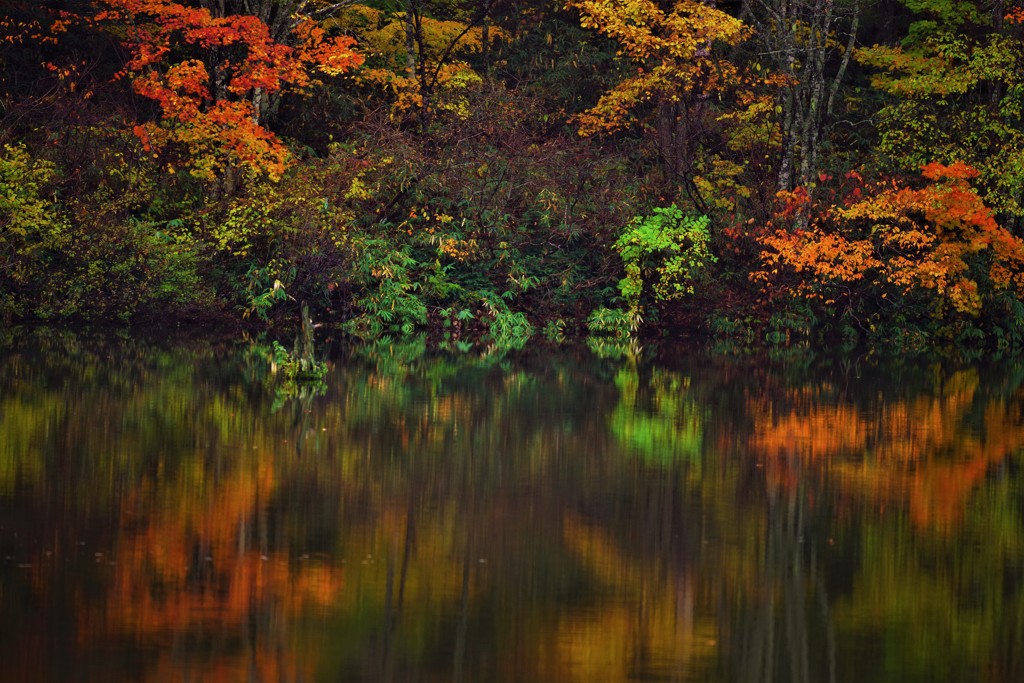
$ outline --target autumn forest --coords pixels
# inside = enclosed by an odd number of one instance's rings
[[[934,346],[1014,351],[1024,343],[1024,8],[1001,0],[747,0],[724,2],[629,0],[370,0],[42,0],[7,0],[0,16],[0,319],[57,323],[172,320],[290,329],[304,302],[317,322],[364,341],[426,334],[434,345],[454,349],[482,343],[517,348],[531,337],[556,342],[579,334],[608,340],[695,333],[734,342],[875,344],[910,350]]]

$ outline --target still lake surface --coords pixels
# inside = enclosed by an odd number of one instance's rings
[[[952,363],[795,355],[772,360],[665,351],[641,360],[604,361],[585,351],[536,351],[513,358],[431,358],[397,345],[336,357],[320,390],[285,396],[261,346],[26,332],[6,341],[0,360],[0,682],[219,681],[730,682],[1024,681],[1024,361]]]

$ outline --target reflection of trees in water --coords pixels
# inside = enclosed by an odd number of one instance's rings
[[[890,603],[925,587],[918,602],[961,615],[985,643],[966,646],[952,630],[944,644],[1010,674],[1021,672],[1015,649],[1024,610],[1015,585],[1024,585],[1016,462],[1023,422],[1009,381],[996,390],[963,376],[868,400],[830,379],[788,381],[768,369],[628,366],[594,371],[577,360],[537,359],[507,366],[411,360],[390,366],[337,365],[325,396],[272,410],[254,366],[248,383],[231,374],[231,358],[209,349],[191,353],[133,351],[121,365],[82,352],[81,362],[29,382],[23,358],[0,364],[0,378],[15,378],[24,394],[1,396],[11,439],[0,443],[0,482],[20,482],[19,533],[101,544],[117,565],[65,563],[40,574],[0,572],[8,596],[22,590],[75,623],[77,631],[37,646],[156,650],[137,680],[176,679],[184,669],[205,680],[237,680],[240,671],[378,680],[718,680],[723,672],[734,681],[832,681],[844,668],[855,640],[893,613],[927,621],[928,612]],[[972,504],[954,524],[920,542],[932,525],[905,524],[910,481],[982,461],[981,475],[962,478]],[[960,540],[988,542],[977,558],[957,564],[942,554]],[[977,585],[985,606],[968,605],[952,577]],[[62,591],[75,591],[86,576],[90,593],[56,599]],[[910,437],[898,437],[900,422],[917,424]],[[28,456],[11,444],[34,444]],[[5,655],[21,641],[0,643]],[[871,641],[879,652],[894,646]]]
[[[351,417],[361,407],[363,417],[348,423],[349,439],[375,449],[350,472],[345,500],[372,501],[360,523],[382,553],[380,570],[346,574],[346,591],[380,590],[383,608],[355,661],[364,676],[389,680],[412,676],[414,671],[450,662],[454,676],[469,680],[612,680],[679,674],[712,649],[710,621],[699,636],[695,624],[698,517],[687,476],[692,464],[664,458],[671,466],[653,469],[644,453],[624,453],[622,445],[608,438],[608,414],[619,409],[619,393],[599,384],[583,390],[573,373],[549,367],[541,374],[489,372],[472,384],[443,387],[425,405],[414,398],[386,405],[355,399],[341,407]],[[380,440],[364,440],[366,431],[384,415],[398,428]],[[351,610],[337,612],[337,632],[355,629]],[[415,395],[417,385],[406,378],[401,391]],[[680,415],[665,411],[660,417],[670,426]],[[417,411],[430,413],[430,419],[416,418]],[[358,493],[362,486],[380,493]]]
[[[741,598],[730,618],[728,644],[723,653],[737,683],[765,683],[780,680],[802,683],[834,682],[836,678],[835,637],[826,590],[826,580],[805,535],[806,498],[802,490],[790,490],[769,497],[763,557],[756,561],[758,569],[749,592]]]
[[[831,382],[770,384],[747,392],[748,439],[742,447],[764,499],[764,545],[748,575],[757,577],[731,591],[737,612],[729,621],[730,643],[724,654],[738,681],[833,680],[839,674],[856,670],[862,680],[1017,680],[1021,674],[1015,646],[1008,645],[1021,630],[1016,620],[1022,612],[1022,545],[1007,538],[1020,538],[1023,506],[1019,494],[991,499],[1007,483],[1020,481],[1006,469],[1016,469],[1024,442],[1020,373],[1012,370],[984,376],[980,370],[949,372],[934,367],[910,389],[896,382],[868,387]]]

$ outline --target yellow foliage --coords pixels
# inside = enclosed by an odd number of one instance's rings
[[[710,161],[710,165],[706,173],[695,177],[694,182],[703,196],[711,198],[711,205],[718,209],[732,211],[736,211],[736,198],[743,197],[749,197],[751,193],[750,189],[737,180],[744,171],[744,165],[731,161],[723,159],[716,154]]]
[[[742,22],[709,5],[691,0],[679,0],[668,13],[649,0],[568,0],[567,7],[581,11],[581,26],[599,31],[617,41],[621,47],[620,54],[637,65],[636,75],[625,79],[602,97],[595,107],[577,117],[581,136],[613,131],[629,125],[629,113],[637,105],[648,100],[677,100],[698,92],[710,92],[738,80],[736,66],[714,55],[713,43],[736,45],[750,34]]]
[[[424,107],[424,83],[431,91],[430,107],[463,117],[469,115],[466,93],[482,84],[483,80],[465,61],[466,57],[480,52],[483,48],[483,28],[478,26],[470,27],[459,21],[419,17],[424,51],[416,50],[416,75],[410,72],[406,36],[406,13],[388,13],[363,5],[354,5],[337,21],[338,25],[357,35],[367,57],[367,65],[357,75],[362,82],[389,92],[394,99],[393,111],[398,116]],[[509,36],[497,26],[489,27],[489,40],[505,40]]]
[[[479,242],[475,239],[471,239],[467,240],[448,237],[436,237],[438,254],[448,257],[456,261],[465,262],[476,260],[481,256],[479,249]]]

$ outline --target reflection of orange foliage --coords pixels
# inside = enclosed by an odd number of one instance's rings
[[[947,530],[957,523],[972,490],[985,478],[988,469],[1024,445],[1024,426],[1020,425],[1019,412],[1002,401],[991,401],[984,409],[982,434],[964,424],[974,404],[978,381],[974,374],[960,373],[947,382],[944,393],[882,404],[877,410],[860,410],[851,403],[826,398],[801,389],[789,393],[785,411],[763,399],[752,399],[750,407],[756,427],[749,447],[764,459],[773,485],[788,486],[796,483],[794,465],[801,463],[827,463],[830,472],[842,478],[845,490],[858,490],[873,499],[898,503],[907,500],[912,520],[919,525]]]
[[[325,606],[333,602],[343,585],[340,570],[311,560],[290,559],[287,552],[262,550],[253,542],[258,519],[275,485],[272,467],[263,462],[251,471],[234,470],[213,483],[204,481],[194,488],[183,483],[176,488],[173,499],[153,508],[144,502],[145,488],[125,505],[112,582],[103,610],[84,610],[79,636],[83,645],[98,639],[127,636],[145,642],[162,641],[194,633],[230,633],[233,625],[243,634],[245,624],[260,623],[258,637],[275,640],[287,631],[288,620],[309,606]],[[266,676],[262,680],[277,680],[280,673],[296,669],[291,647],[266,646],[215,658],[202,673],[201,680],[240,680],[254,667]],[[182,664],[169,655],[155,663],[152,680],[179,680],[174,668]],[[191,672],[196,675],[195,662],[190,661]]]
[[[796,456],[812,460],[832,454],[845,453],[862,450],[867,440],[866,427],[850,405],[822,405],[807,413],[794,408],[784,414],[774,414],[770,406],[764,401],[757,401],[754,406],[754,410],[765,424],[756,430],[751,445],[756,451],[770,453],[775,457],[783,458]]]

